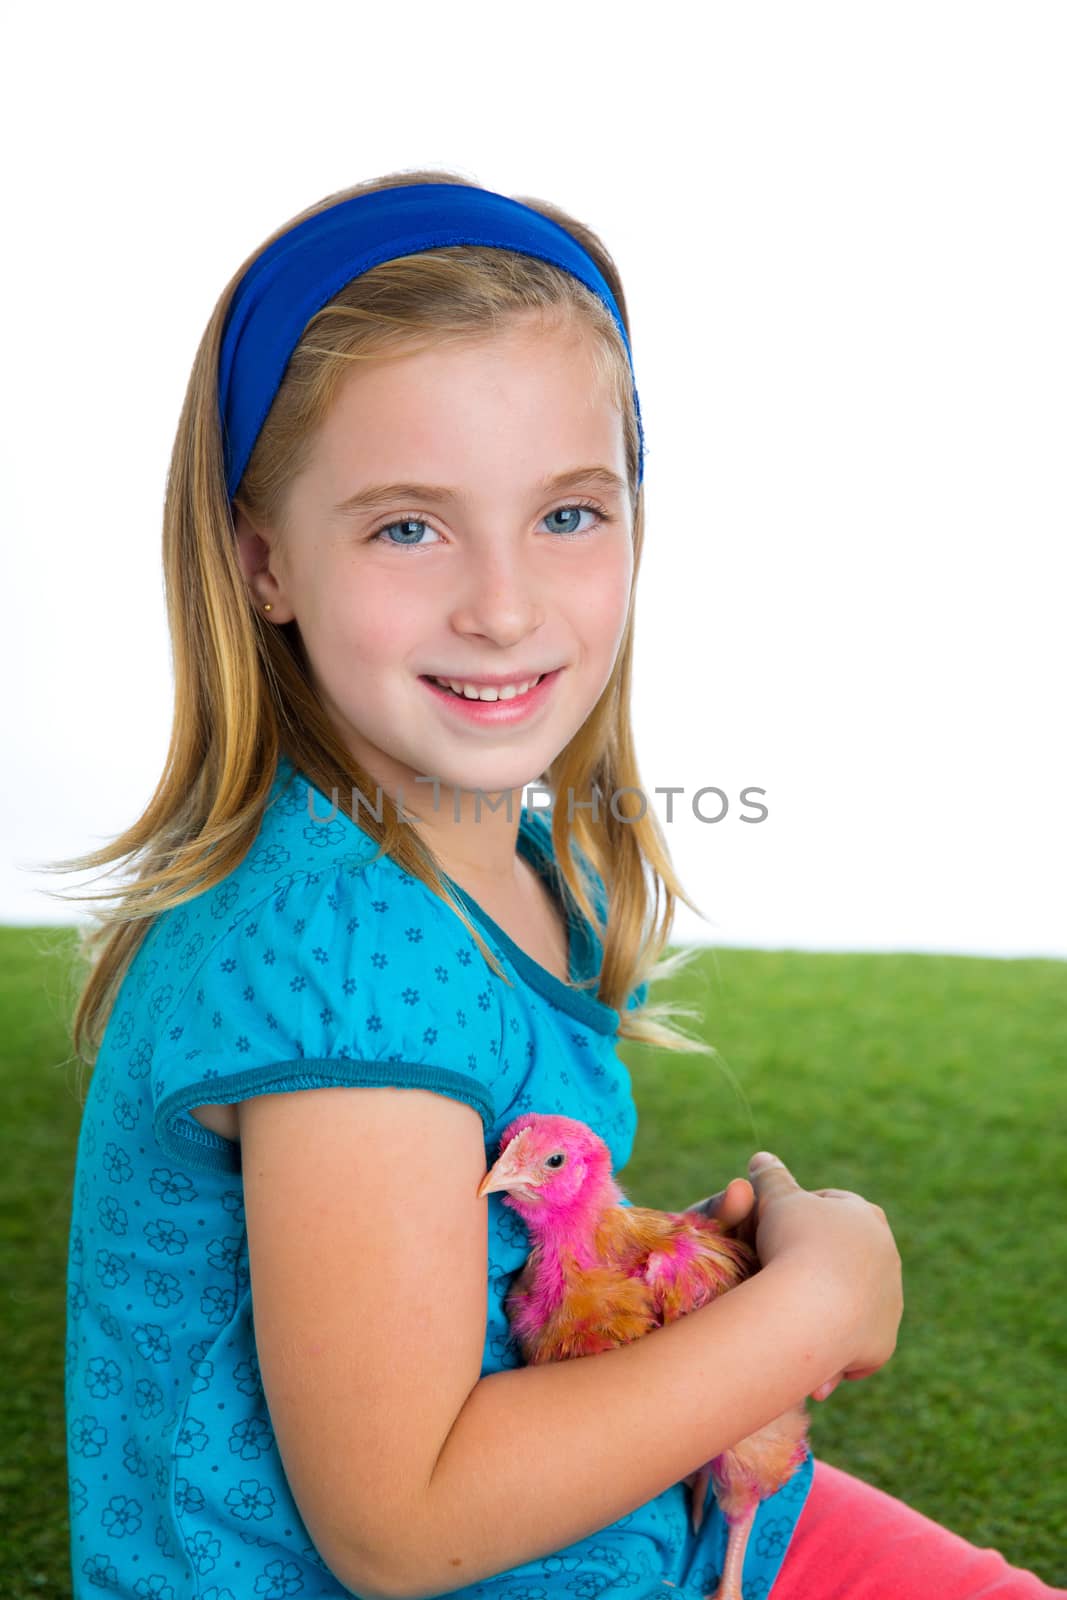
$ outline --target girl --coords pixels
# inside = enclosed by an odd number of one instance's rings
[[[892,1353],[901,1312],[900,1261],[882,1210],[839,1190],[807,1194],[776,1164],[736,1183],[704,1205],[729,1225],[753,1227],[764,1270],[721,1301],[604,1358],[525,1368],[510,1341],[502,1302],[530,1242],[499,1194],[475,1197],[505,1125],[525,1108],[563,1112],[595,1124],[624,1168],[637,1118],[617,1038],[703,1049],[671,1024],[680,1008],[647,1002],[649,983],[683,961],[661,960],[680,890],[656,821],[626,798],[641,791],[629,724],[634,590],[643,541],[643,440],[621,281],[596,235],[551,205],[509,199],[436,172],[399,174],[331,196],[281,228],[226,286],[197,352],[173,452],[164,517],[164,560],[177,692],[167,769],[144,817],[88,865],[141,854],[135,877],[89,942],[97,955],[75,1015],[75,1048],[95,1065],[80,1132],[71,1226],[67,1382],[73,1590],[155,1600],[362,1596],[704,1596],[719,1580],[727,1531],[714,1505],[694,1538],[683,1482],[703,1461],[801,1398],[878,1369]],[[1052,1591],[810,1456],[786,1487],[760,1507],[744,1563],[744,1597],[1038,1594]]]

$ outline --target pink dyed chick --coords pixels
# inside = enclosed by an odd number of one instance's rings
[[[723,1234],[718,1222],[698,1212],[673,1213],[619,1204],[625,1193],[613,1178],[609,1147],[586,1123],[562,1115],[526,1113],[513,1120],[502,1135],[498,1158],[480,1183],[477,1196],[507,1190],[503,1203],[520,1214],[534,1240],[529,1256],[513,1282],[504,1305],[511,1330],[527,1364],[579,1357],[617,1347],[705,1305],[758,1270],[758,1257],[741,1241]],[[785,1484],[807,1455],[807,1415],[803,1402],[706,1463],[684,1481],[692,1487],[691,1518],[694,1532],[701,1526],[709,1479],[730,1529],[719,1589],[705,1600],[741,1600],[741,1575],[749,1532],[759,1503]]]

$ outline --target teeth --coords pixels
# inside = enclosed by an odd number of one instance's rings
[[[476,699],[489,702],[511,699],[523,693],[540,682],[542,678],[538,677],[524,683],[509,685],[499,688],[479,688],[475,685],[463,683],[456,680],[445,680],[438,677],[434,680],[444,687],[448,687],[458,694],[469,699]]]

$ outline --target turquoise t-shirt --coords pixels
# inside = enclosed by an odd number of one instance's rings
[[[618,1014],[588,993],[574,992],[525,954],[467,894],[460,896],[513,982],[510,988],[493,973],[455,912],[388,856],[370,864],[377,842],[341,812],[330,818],[331,803],[305,780],[283,757],[256,841],[238,868],[217,886],[156,919],[132,963],[112,1009],[84,1108],[77,1154],[70,1235],[66,1383],[73,1595],[153,1600],[329,1600],[350,1594],[318,1556],[284,1477],[257,1364],[239,1147],[190,1117],[191,1106],[242,1101],[259,1093],[337,1085],[394,1085],[429,1089],[473,1105],[483,1119],[487,1168],[495,1159],[506,1124],[524,1110],[564,1113],[592,1124],[609,1144],[617,1176],[630,1158],[637,1120],[628,1073],[616,1053]],[[665,1581],[679,1600],[709,1593],[721,1568],[727,1527],[712,1497],[698,1539],[689,1532],[688,1491],[680,1483],[610,1526],[554,1555],[453,1592],[463,1600],[664,1599]],[[504,1298],[530,1247],[528,1231],[498,1192],[488,1195],[488,1307],[482,1375],[522,1364],[504,1313]],[[744,1600],[764,1600],[779,1568],[812,1480],[811,1456],[788,1485],[760,1507],[745,1558]],[[548,815],[523,808],[518,847],[558,896]],[[603,950],[591,926],[570,919],[570,978],[598,973]]]

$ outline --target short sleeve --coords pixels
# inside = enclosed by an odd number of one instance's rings
[[[277,882],[269,896],[241,913],[184,982],[167,981],[180,973],[183,951],[174,948],[170,966],[154,961],[156,988],[147,998],[150,1015],[161,1018],[150,1067],[154,1128],[166,1152],[194,1166],[232,1171],[240,1168],[240,1147],[205,1128],[188,1113],[193,1106],[241,1102],[261,1093],[330,1086],[388,1086],[428,1089],[462,1101],[479,1111],[488,1140],[502,1088],[502,1009],[483,956],[456,913],[426,886],[385,856],[376,862],[343,865]],[[169,993],[169,1014],[159,997]]]

